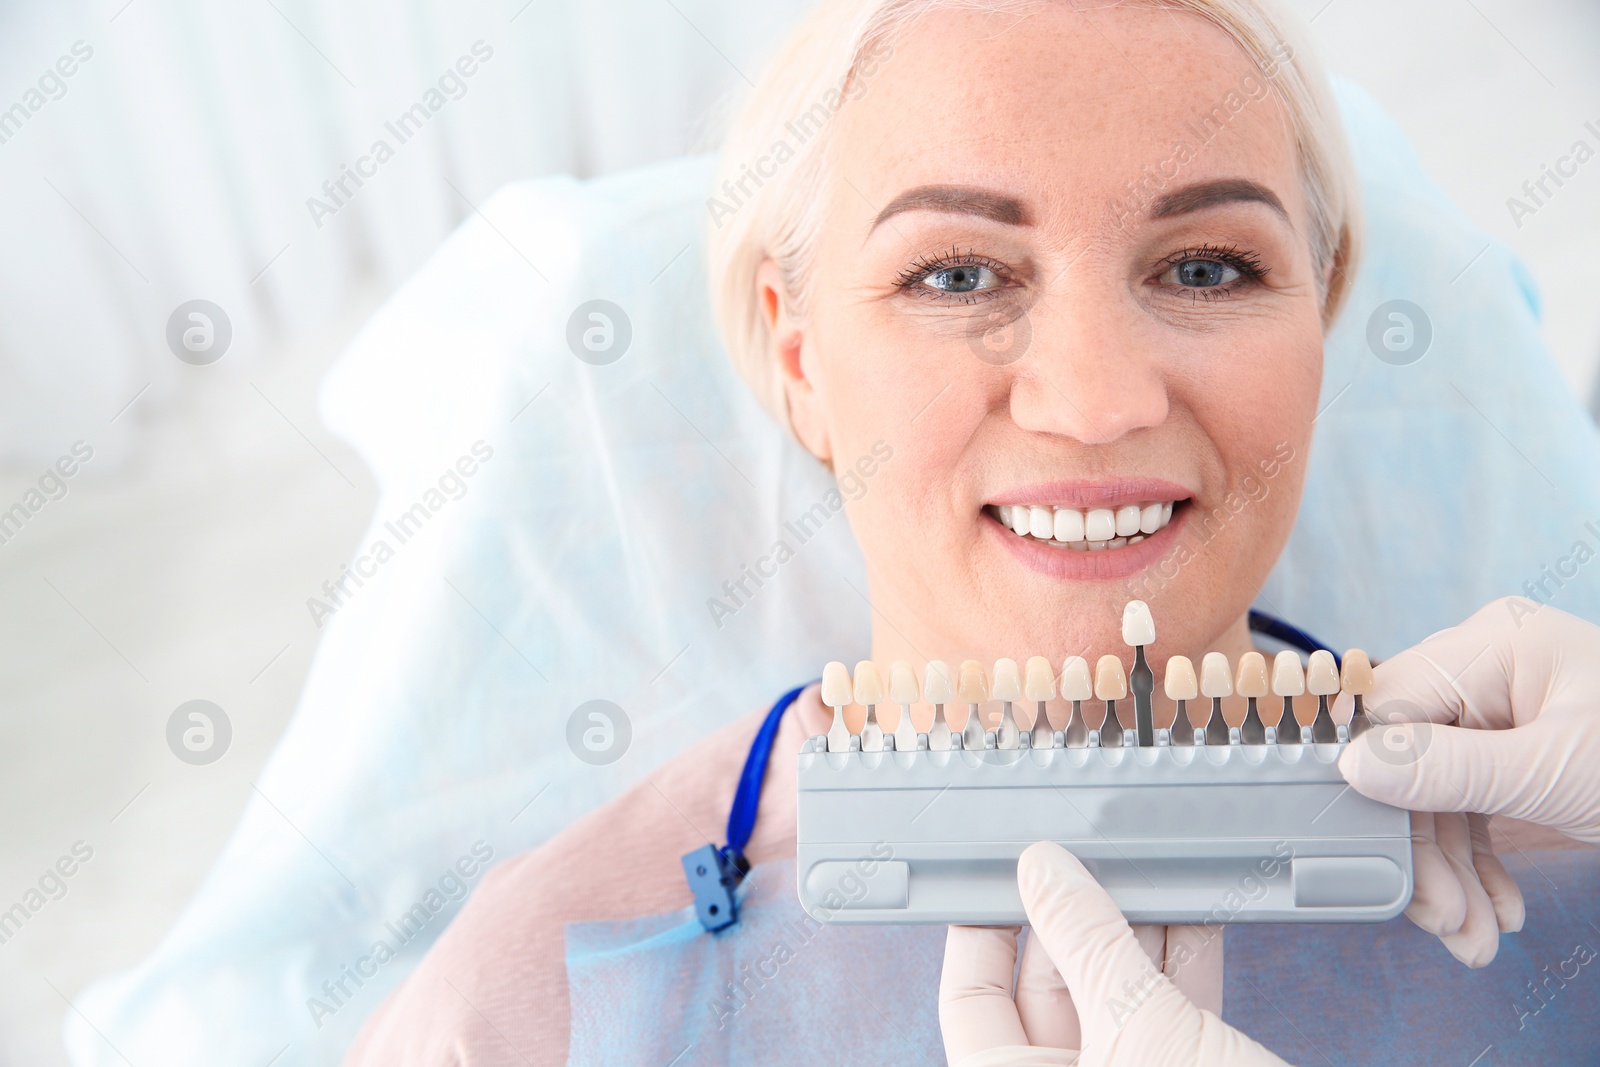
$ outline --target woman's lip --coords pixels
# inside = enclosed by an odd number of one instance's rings
[[[1028,568],[1052,578],[1074,581],[1127,578],[1152,565],[1171,551],[1181,528],[1186,524],[1191,507],[1179,507],[1164,527],[1135,544],[1097,550],[1079,550],[1055,547],[1034,538],[1021,536],[1006,528],[986,509],[983,513],[983,524],[989,537],[1000,539],[1006,549]]]
[[[1097,481],[1065,480],[1037,483],[1004,491],[986,502],[991,505],[1021,505],[1042,506],[1051,505],[1085,510],[1098,507],[1114,508],[1120,505],[1190,499],[1194,491],[1176,483],[1160,479],[1126,479],[1120,478]]]

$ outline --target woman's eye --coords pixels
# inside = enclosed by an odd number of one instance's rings
[[[920,284],[944,293],[963,294],[997,287],[1003,284],[998,275],[988,267],[977,265],[961,265],[940,268],[929,272],[920,279]]]
[[[1215,288],[1232,283],[1242,276],[1238,269],[1221,261],[1209,259],[1188,259],[1176,264],[1167,271],[1161,280],[1166,284],[1192,288]]]

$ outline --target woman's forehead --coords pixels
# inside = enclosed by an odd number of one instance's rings
[[[1199,182],[1245,178],[1268,190],[1291,211],[1297,204],[1297,159],[1293,129],[1267,75],[1226,33],[1196,15],[1135,6],[1087,12],[1063,6],[1043,8],[1025,18],[936,9],[904,30],[859,97],[843,110],[836,160],[858,209],[872,221],[891,200],[919,187],[968,186],[1005,191],[1036,215],[1052,204],[1081,211],[1088,203],[1111,213],[1148,208],[1159,195]]]

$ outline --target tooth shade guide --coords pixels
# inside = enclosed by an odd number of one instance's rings
[[[1100,729],[1102,745],[1112,747],[1121,745],[1121,732],[1132,724],[1132,701],[1127,677],[1120,656],[1106,653],[1097,660],[1095,675],[1095,697],[1104,703],[1105,713]],[[1128,704],[1126,711],[1117,707],[1118,703]]]
[[[1011,703],[1020,702],[1024,697],[1021,670],[1019,665],[1014,659],[1002,658],[995,661],[992,684],[990,688],[990,696],[992,700]]]
[[[1030,736],[1030,748],[1052,748],[1055,730],[1048,716],[1048,701],[1032,702],[1033,719],[1026,731]]]
[[[987,724],[983,706],[990,698],[990,682],[986,668],[980,661],[969,659],[961,662],[956,675],[956,702],[966,707],[961,732],[963,748],[970,750],[983,750]]]
[[[1018,738],[1020,747],[1043,747],[1061,733],[1069,744],[1081,744],[1090,728],[1097,728],[1106,747],[1118,747],[1123,729],[1135,729],[1139,747],[1160,746],[1159,730],[1174,744],[1187,745],[1197,729],[1211,740],[1216,730],[1244,726],[1247,744],[1259,743],[1260,733],[1270,728],[1281,743],[1295,744],[1303,737],[1334,744],[1347,732],[1332,719],[1333,703],[1330,692],[1344,673],[1371,669],[1358,649],[1350,652],[1351,666],[1342,672],[1331,653],[1319,649],[1302,667],[1296,654],[1284,653],[1274,658],[1253,650],[1240,657],[1234,671],[1219,652],[1203,655],[1203,668],[1218,664],[1227,689],[1256,697],[1255,720],[1248,718],[1249,701],[1237,695],[1209,701],[1202,691],[1217,688],[1203,677],[1178,685],[1178,697],[1170,696],[1169,664],[1191,661],[1171,656],[1165,666],[1145,656],[1151,677],[1159,666],[1163,675],[1153,682],[1126,673],[1125,653],[1094,656],[1066,658],[1059,679],[1052,676],[1049,660],[1039,656],[989,661],[964,660],[941,675],[934,660],[921,667],[926,679],[956,690],[942,711],[925,698],[907,707],[903,698],[928,687],[914,684],[918,668],[899,660],[886,669],[871,661],[859,661],[852,672],[839,663],[828,664],[826,689],[836,701],[846,689],[854,700],[829,707],[830,726],[834,707],[851,742],[862,745],[874,725],[894,738],[893,749],[914,751],[939,719],[949,728],[962,730],[974,749],[988,733],[991,744],[1001,735]],[[1122,639],[1148,643],[1134,645],[1135,662],[1154,641],[1153,622],[1144,603],[1132,600],[1124,606]],[[1061,702],[1058,714],[1051,716],[1049,703]]]
[[[1123,643],[1130,646],[1148,646],[1154,644],[1156,637],[1156,626],[1151,612],[1147,604],[1141,600],[1132,600],[1125,606],[1122,617],[1121,632]]]
[[[1233,674],[1225,654],[1213,651],[1203,656],[1200,668],[1199,688],[1202,695],[1212,699],[1231,696],[1234,692]]]
[[[853,675],[853,701],[864,706],[882,703],[886,700],[886,690],[881,673],[877,668],[876,664],[869,660],[857,662]]]
[[[1310,654],[1307,667],[1307,691],[1317,697],[1317,709],[1311,727],[1314,740],[1320,743],[1335,743],[1338,738],[1337,724],[1333,720],[1331,714],[1331,698],[1339,692],[1340,682],[1338,667],[1330,650],[1319,649]]]
[[[1340,691],[1339,669],[1330,650],[1320,649],[1310,654],[1306,674],[1306,689],[1309,694],[1321,696],[1332,696]]]
[[[1300,733],[1300,723],[1294,708],[1294,698],[1303,695],[1305,691],[1305,673],[1297,652],[1285,650],[1276,655],[1273,660],[1271,681],[1273,693],[1280,699],[1279,717],[1276,727],[1277,736],[1275,740],[1280,744],[1299,744],[1301,740]]]
[[[1082,656],[1074,655],[1064,660],[1060,684],[1060,696],[1067,701],[1079,701],[1094,699],[1094,687],[1093,678],[1087,659]]]
[[[1230,734],[1243,721],[1245,714],[1245,701],[1233,695],[1219,697],[1202,695],[1197,715],[1203,720],[1201,728],[1206,732],[1206,745],[1225,746],[1229,744]]]
[[[1300,696],[1306,691],[1305,671],[1300,662],[1298,653],[1286,649],[1274,657],[1272,668],[1271,684],[1273,693],[1280,696]]]
[[[1341,689],[1352,696],[1353,707],[1348,723],[1348,732],[1352,738],[1358,736],[1372,725],[1370,717],[1364,706],[1364,699],[1374,685],[1374,677],[1369,657],[1362,649],[1350,649],[1345,654],[1341,668]]]
[[[992,700],[1000,704],[1000,716],[995,728],[997,748],[1011,750],[1019,747],[1021,730],[1015,705],[1021,702],[1024,696],[1020,666],[1014,659],[1002,658],[995,661],[990,696]]]
[[[908,707],[895,706],[894,715],[896,721],[892,732],[895,739],[895,750],[900,751],[915,751],[917,746],[917,730]]]
[[[922,692],[923,700],[932,705],[948,704],[955,699],[955,676],[948,664],[940,660],[931,660],[925,665]]]
[[[1271,859],[1282,870],[1284,845],[1297,862],[1290,887],[1287,873],[1274,884],[1286,892],[1248,895],[1222,922],[1384,922],[1407,907],[1411,885],[1410,813],[1378,804],[1348,790],[1328,752],[1155,751],[1148,753],[1042,752],[1011,759],[968,759],[966,753],[907,753],[908,760],[853,752],[819,758],[814,740],[798,758],[796,869],[818,874],[797,879],[801,905],[831,924],[1018,924],[1027,921],[1011,883],[974,875],[1015,858],[1038,838],[1055,840],[1111,876],[1102,880],[1129,921],[1158,924],[1214,922],[1220,891],[1264,877],[1257,863]],[[842,909],[825,908],[821,897],[837,880],[825,876],[852,865],[879,841],[890,843],[898,870],[900,892]],[[1311,871],[1297,869],[1303,856],[1340,887],[1340,900],[1298,899],[1304,873],[1307,893],[1316,894]],[[908,792],[937,798],[924,818],[908,819]],[[1118,824],[1085,826],[1072,810],[1103,813]],[[1277,819],[1268,834],[1239,811]],[[1106,735],[1106,746],[1117,747],[1122,735]],[[1134,860],[1127,855],[1126,842],[1140,846]]]
[[[1024,666],[1024,696],[1031,701],[1048,701],[1056,696],[1055,678],[1050,661],[1041,655],[1028,658]]]
[[[962,662],[958,670],[956,681],[956,697],[959,702],[972,706],[981,704],[987,701],[990,695],[989,680],[985,668],[979,661],[970,659]]]
[[[1350,649],[1345,654],[1341,672],[1341,690],[1359,696],[1369,695],[1375,681],[1369,657],[1361,649]]]
[[[1239,727],[1241,744],[1259,745],[1265,742],[1265,723],[1258,701],[1270,696],[1270,683],[1265,658],[1261,653],[1253,650],[1242,654],[1237,666],[1234,684],[1236,693],[1246,699],[1246,715]]]
[[[1253,650],[1242,654],[1237,665],[1234,683],[1235,692],[1240,696],[1248,698],[1260,698],[1268,696],[1271,691],[1265,657],[1259,652]]]
[[[842,705],[842,719],[845,729],[852,735],[860,735],[867,721],[867,711],[865,707],[856,704]],[[880,714],[879,721],[882,725],[881,713],[888,710],[893,714],[898,714],[899,709],[891,706],[887,709],[881,706],[877,709]],[[823,709],[829,716],[828,722],[832,722],[832,710],[825,705]],[[889,732],[886,726],[884,732]]]
[[[825,665],[822,675],[820,690],[822,702],[831,708],[841,707],[853,703],[853,687],[848,670],[842,662],[832,661]]]
[[[1119,700],[1127,697],[1128,691],[1126,674],[1119,656],[1107,653],[1099,657],[1096,664],[1094,678],[1094,696],[1101,701]]]
[[[1163,673],[1162,693],[1170,699],[1196,699],[1200,694],[1197,677],[1192,660],[1185,656],[1177,655],[1169,658]]]
[[[1166,728],[1169,745],[1191,747],[1196,744],[1195,737],[1198,732],[1203,739],[1203,730],[1195,727],[1189,716],[1187,706],[1188,700],[1175,702],[1171,724]]]
[[[1313,740],[1319,743],[1334,743],[1338,741],[1338,724],[1333,721],[1331,714],[1330,697],[1326,695],[1318,695],[1318,709],[1311,725]]]
[[[1241,743],[1255,745],[1264,744],[1266,740],[1266,727],[1257,702],[1259,698],[1251,697],[1246,697],[1247,705],[1245,720],[1239,727]]]
[[[1293,725],[1297,737],[1299,728],[1302,723],[1302,718],[1313,706],[1311,698],[1302,695],[1288,698],[1292,703],[1292,710],[1285,722]],[[1278,697],[1269,698],[1270,703],[1281,706],[1286,698]],[[1304,721],[1309,722],[1309,717]]]

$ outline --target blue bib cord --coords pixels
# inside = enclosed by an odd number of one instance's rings
[[[733,893],[751,867],[743,853],[755,826],[761,789],[773,746],[783,715],[808,685],[815,683],[808,682],[785,693],[770,709],[752,744],[742,771],[727,824],[727,844],[720,848],[711,843],[684,855],[681,860],[690,888],[694,895],[698,918],[707,931],[716,932],[737,923],[737,903]]]
[[[1291,646],[1303,653],[1309,654],[1326,647],[1301,629],[1266,613],[1251,608],[1248,615],[1248,625],[1251,630]],[[1337,740],[1337,727],[1331,716],[1329,698],[1325,696],[1318,696],[1318,713],[1311,727],[1313,742],[1330,743]],[[1338,652],[1328,649],[1337,668],[1342,668],[1343,660]],[[1358,727],[1357,719],[1353,717],[1350,729],[1353,736]],[[1357,717],[1360,718],[1360,697],[1356,697]],[[1285,714],[1290,714],[1286,697]],[[1252,701],[1252,715],[1254,715],[1254,701]]]
[[[1266,613],[1251,608],[1248,614],[1248,623],[1249,629],[1289,645],[1306,654],[1325,648],[1332,654],[1336,666],[1342,668],[1342,655],[1318,641],[1303,630]]]

